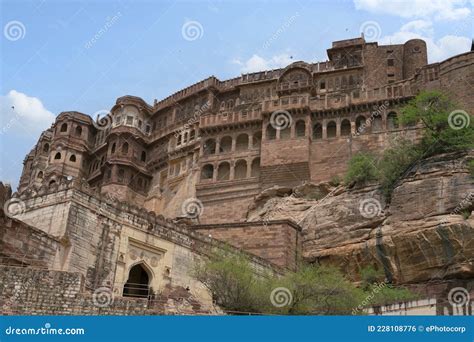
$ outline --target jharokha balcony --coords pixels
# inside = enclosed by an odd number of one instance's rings
[[[262,113],[260,109],[250,109],[252,110],[232,111],[225,111],[214,114],[210,114],[200,117],[200,128],[212,127],[228,125],[233,125],[242,123],[246,123],[254,121],[259,121],[262,117]]]

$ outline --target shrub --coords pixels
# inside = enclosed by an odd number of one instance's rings
[[[271,273],[265,274],[259,274],[252,268],[250,260],[244,255],[227,252],[214,252],[210,258],[195,265],[194,274],[209,290],[217,304],[229,313],[246,312],[273,314],[300,315],[337,315],[349,314],[363,304],[379,304],[398,300],[411,299],[411,293],[405,290],[393,288],[383,283],[384,290],[379,290],[380,284],[376,283],[382,275],[369,268],[364,271],[365,286],[357,287],[336,268],[328,266],[321,266],[302,263],[297,271],[287,271],[283,276]],[[286,305],[278,306],[274,303]]]
[[[377,178],[377,174],[376,161],[373,155],[359,152],[352,157],[349,162],[348,170],[345,177],[345,183],[349,184],[353,182],[360,183],[364,183],[378,179]]]
[[[329,183],[330,185],[335,186],[339,186],[341,183],[341,178],[337,175],[336,175],[332,177]]]
[[[387,199],[389,199],[397,181],[402,177],[409,167],[420,158],[422,154],[419,147],[408,140],[403,139],[397,141],[393,146],[385,150],[377,165],[378,173],[378,179],[381,185],[382,191]]]

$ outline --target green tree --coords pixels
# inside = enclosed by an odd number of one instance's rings
[[[345,183],[349,184],[354,182],[362,184],[371,181],[378,179],[377,178],[376,158],[371,154],[359,152],[352,157],[349,162],[348,170],[345,177]]]
[[[409,102],[401,111],[400,123],[405,124],[413,124],[422,122],[424,128],[422,142],[422,147],[427,155],[433,155],[439,153],[458,151],[474,148],[474,126],[470,116],[467,112],[461,110],[446,96],[436,91],[422,92]]]
[[[385,150],[381,158],[377,163],[377,177],[382,189],[382,191],[387,199],[389,199],[396,183],[403,175],[422,155],[420,147],[406,139],[398,139],[392,146]]]
[[[258,305],[259,299],[255,290],[261,280],[256,276],[246,255],[238,253],[233,253],[226,251],[214,250],[209,258],[196,264],[193,271],[193,275],[208,289],[218,305],[229,311],[258,312]]]
[[[363,270],[363,283],[359,288],[348,279],[335,267],[314,265],[302,263],[296,271],[287,271],[283,274],[273,273],[257,273],[248,257],[243,254],[218,251],[213,253],[210,258],[196,264],[194,274],[209,290],[217,304],[230,313],[246,312],[255,313],[295,315],[341,315],[353,313],[355,308],[360,308],[356,313],[363,314],[362,306],[389,303],[399,300],[410,299],[414,297],[406,290],[394,288],[380,281],[381,275],[374,270],[369,269]]]

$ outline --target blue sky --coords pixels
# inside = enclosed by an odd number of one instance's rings
[[[112,107],[117,97],[129,94],[139,96],[151,103],[213,74],[220,79],[232,78],[246,72],[282,67],[296,60],[321,61],[326,59],[326,50],[333,41],[359,36],[363,30],[367,40],[382,43],[401,43],[411,38],[420,37],[427,40],[431,63],[468,50],[473,34],[473,0],[424,0],[388,1],[384,0],[294,1],[127,1],[58,1],[12,1],[0,0],[0,22],[2,30],[0,50],[1,63],[0,74],[0,180],[9,182],[16,188],[21,171],[23,159],[36,142],[41,131],[51,125],[56,115],[63,111],[76,110],[90,115]]]

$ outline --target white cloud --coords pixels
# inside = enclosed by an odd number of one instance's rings
[[[266,59],[256,54],[255,54],[247,60],[248,61],[243,62],[238,59],[233,59],[232,63],[240,65],[242,73],[248,73],[273,69],[281,68],[286,66],[294,62],[291,56],[287,54],[282,54],[274,56],[269,59]]]
[[[399,31],[391,35],[381,38],[380,43],[383,44],[401,44],[406,42],[407,40],[417,38],[425,40],[428,51],[428,58],[430,63],[441,61],[452,56],[469,51],[471,44],[471,39],[467,37],[452,35],[448,35],[444,36],[439,39],[434,39],[434,32],[431,21],[416,20],[408,23],[402,26]]]
[[[16,133],[31,134],[36,134],[41,131],[50,127],[51,123],[55,120],[55,115],[46,109],[40,99],[26,95],[26,94],[11,89],[6,96],[0,96],[0,109],[1,117],[0,134],[4,134],[13,129]]]
[[[355,7],[359,10],[365,10],[375,14],[390,14],[406,18],[430,18],[436,20],[443,20],[452,21],[467,18],[471,13],[472,1],[466,0],[354,0]]]

